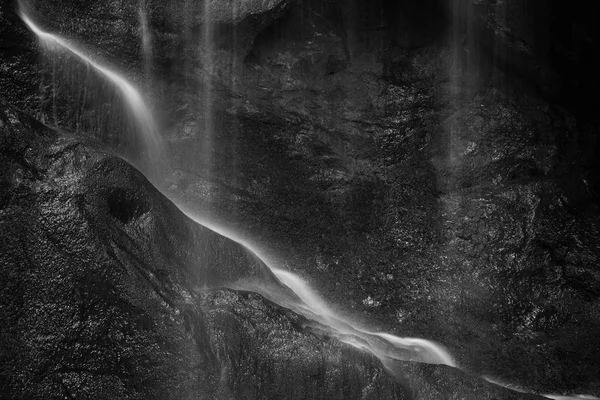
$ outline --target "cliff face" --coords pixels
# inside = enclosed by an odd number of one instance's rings
[[[458,395],[462,398],[536,398],[517,395],[449,367],[398,363],[387,371],[376,358],[327,336],[325,327],[270,302],[253,293],[218,288],[243,280],[256,279],[263,285],[281,285],[268,268],[239,245],[189,220],[127,163],[106,153],[100,145],[49,128],[2,103],[0,118],[1,168],[0,236],[1,320],[0,385],[3,397],[37,399],[69,398],[96,399],[213,399],[217,398],[344,399],[427,399],[432,397]]]
[[[161,187],[173,197],[242,234],[283,265],[302,272],[330,301],[352,314],[399,335],[428,337],[446,344],[465,369],[545,392],[572,391],[600,394],[596,377],[600,358],[598,172],[597,118],[588,99],[597,88],[597,34],[587,6],[572,7],[558,1],[409,1],[300,0],[267,3],[264,9],[213,9],[209,47],[201,2],[159,3],[86,2],[53,4],[39,0],[33,9],[47,29],[78,40],[131,77],[151,99],[169,148],[171,169]],[[46,121],[96,135],[117,149],[125,147],[119,132],[129,130],[111,88],[67,55],[42,55],[7,3],[2,10],[2,81],[9,99]],[[144,53],[142,19],[148,20],[151,46]]]

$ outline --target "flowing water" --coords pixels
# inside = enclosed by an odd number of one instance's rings
[[[266,264],[280,281],[294,291],[302,301],[298,301],[294,298],[285,298],[274,288],[258,285],[251,288],[278,303],[330,327],[330,334],[337,337],[342,341],[359,348],[368,350],[382,360],[390,358],[456,366],[449,354],[440,346],[424,339],[402,338],[387,334],[370,332],[363,329],[333,312],[319,296],[314,293],[307,283],[298,276],[290,272],[282,270]],[[41,30],[22,10],[21,17],[34,33],[51,49],[62,48],[71,52],[100,72],[115,84],[123,93],[134,114],[138,118],[147,141],[155,150],[160,142],[157,128],[150,113],[138,91],[122,76],[94,61],[67,40]],[[193,215],[188,210],[186,214],[197,222],[223,235],[239,242],[258,256],[259,251],[240,241],[240,239],[216,226],[208,226],[207,221]],[[212,110],[210,106],[210,94],[205,94],[206,103],[205,116],[205,135],[212,135]],[[211,27],[208,17],[205,19],[204,40],[207,44],[212,40]],[[207,46],[205,58],[209,64],[212,60],[212,48]],[[210,2],[206,1],[205,11],[210,17]],[[238,289],[250,289],[245,286]]]
[[[139,19],[141,36],[142,42],[142,47],[144,59],[145,71],[145,76],[149,84],[150,84],[152,77],[151,78],[152,60],[152,46],[151,33],[148,21],[148,10],[146,0],[141,0],[138,10],[138,15]]]
[[[182,206],[177,205],[185,214],[196,222],[214,231],[239,243],[249,250],[274,273],[281,283],[291,289],[297,297],[286,296],[285,291],[259,284],[245,282],[233,287],[233,289],[248,290],[256,292],[284,307],[292,310],[327,327],[327,333],[343,342],[371,353],[384,362],[388,360],[402,360],[456,366],[451,356],[443,347],[431,341],[417,338],[404,338],[385,333],[379,333],[368,331],[355,322],[342,316],[331,309],[323,299],[299,276],[291,272],[275,267],[261,251],[244,240],[234,233],[219,226],[198,215]]]
[[[96,61],[72,42],[61,37],[44,31],[26,14],[24,7],[20,8],[20,16],[33,33],[34,32],[44,46],[51,51],[68,51],[85,63],[90,66],[113,84],[121,93],[128,107],[140,126],[141,136],[145,149],[139,149],[148,163],[148,165],[160,165],[164,160],[164,146],[156,124],[152,115],[139,92],[125,77],[120,74]],[[149,171],[148,168],[144,168],[149,175],[155,171]]]
[[[259,283],[241,284],[235,288],[255,291],[277,303],[321,324],[329,335],[361,350],[369,352],[381,360],[384,365],[390,360],[403,360],[457,366],[449,353],[440,345],[426,339],[398,337],[387,333],[373,332],[334,311],[301,277],[291,272],[277,268],[256,248],[242,239],[238,235],[215,224],[183,206],[177,205],[187,216],[196,222],[239,243],[257,256],[273,273],[281,283],[293,291],[296,296],[285,295],[285,291],[278,290]],[[52,50],[64,49],[72,53],[99,72],[116,86],[122,93],[129,107],[139,123],[149,155],[161,155],[162,143],[157,127],[148,108],[145,104],[140,94],[123,76],[93,60],[69,41],[44,31],[33,22],[21,8],[21,18],[48,48]],[[211,62],[213,53],[211,28],[209,20],[205,25],[204,39],[205,59]],[[204,112],[205,118],[205,135],[212,134],[212,108],[210,104],[210,93],[206,93],[204,97],[207,108]],[[574,399],[598,399],[597,397],[581,395],[570,396],[546,395],[546,397],[559,400]],[[147,21],[142,20],[142,27],[144,42],[149,36]],[[205,2],[206,21],[210,17],[210,1]],[[491,383],[495,380],[487,378]]]
[[[215,72],[215,66],[214,25],[212,21],[212,1],[206,0],[204,2],[202,25],[202,31],[199,51],[201,55],[202,65],[202,77],[199,78],[202,83],[202,93],[198,93],[201,99],[201,125],[202,145],[201,154],[203,154],[207,177],[212,175],[213,159],[212,153],[214,149],[214,113],[212,81],[212,77]]]

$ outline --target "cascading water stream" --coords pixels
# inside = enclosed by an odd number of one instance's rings
[[[278,269],[265,263],[282,283],[294,291],[303,303],[299,303],[296,299],[273,295],[279,292],[267,287],[257,285],[254,289],[274,301],[332,328],[331,334],[343,341],[356,347],[369,350],[380,359],[388,358],[417,361],[455,366],[453,360],[443,348],[424,339],[402,338],[387,334],[369,332],[356,327],[350,322],[332,312],[301,278],[289,272]],[[145,140],[154,152],[158,151],[160,141],[157,127],[139,92],[122,76],[94,61],[75,46],[66,40],[42,30],[21,10],[21,18],[29,27],[50,49],[61,48],[68,50],[90,65],[105,76],[121,90],[132,111],[140,123]],[[205,16],[204,40],[207,44],[212,41],[212,26],[210,22],[210,1],[205,2]],[[212,131],[212,111],[210,105],[210,92],[205,94],[206,107],[205,112],[205,135],[210,135]],[[225,232],[218,227],[212,226],[187,212],[188,217],[205,226],[234,240],[230,232]],[[212,59],[212,47],[207,45],[205,52],[205,62],[210,66]],[[238,239],[236,240],[257,255],[260,253]]]
[[[386,333],[372,332],[363,328],[358,324],[337,314],[327,304],[301,277],[291,272],[277,268],[260,250],[236,234],[201,216],[178,202],[174,198],[169,198],[185,215],[199,224],[242,245],[252,253],[271,270],[281,283],[289,288],[297,296],[293,298],[283,291],[253,282],[244,282],[233,286],[232,289],[253,291],[281,306],[287,308],[316,322],[326,327],[326,334],[358,349],[371,354],[378,358],[384,367],[393,366],[387,362],[395,360],[418,362],[433,364],[443,364],[458,368],[451,356],[444,347],[429,340],[418,338],[399,337]],[[598,397],[587,395],[566,395],[544,394],[543,397],[558,400],[600,400]],[[526,390],[502,383],[491,377],[482,377],[489,382],[511,390],[526,393],[531,393]],[[164,192],[165,197],[170,197]]]
[[[241,283],[233,289],[253,290],[275,302],[321,324],[329,335],[357,348],[369,352],[381,360],[384,366],[388,360],[403,360],[437,364],[456,365],[449,353],[441,346],[431,341],[417,338],[402,338],[390,334],[373,332],[363,328],[358,324],[334,312],[321,297],[317,295],[305,281],[296,274],[277,268],[256,248],[235,234],[213,223],[179,204],[179,209],[192,220],[240,244],[256,255],[273,273],[283,285],[287,286],[296,296],[286,296],[285,292],[259,283]],[[64,49],[74,54],[109,80],[121,91],[131,111],[139,123],[148,154],[151,158],[162,157],[163,145],[159,132],[151,113],[137,90],[121,75],[95,61],[68,41],[60,37],[46,32],[33,23],[21,6],[20,16],[27,25],[49,49]],[[213,49],[211,41],[213,35],[210,20],[210,1],[205,1],[205,29],[204,33],[205,59],[211,69]],[[210,91],[204,97],[207,107],[204,111],[205,123],[205,134],[212,134],[212,109],[210,104]],[[581,395],[571,396],[546,395],[546,397],[559,400],[576,399],[598,399],[597,397]],[[144,43],[149,34],[147,23],[142,19]],[[164,196],[177,204],[176,200],[163,191]]]
[[[214,224],[182,206],[178,205],[179,209],[196,222],[242,245],[250,251],[274,273],[281,283],[289,288],[296,294],[297,298],[286,296],[283,291],[253,282],[245,282],[231,287],[234,289],[254,291],[282,306],[298,313],[327,327],[327,334],[359,349],[369,352],[384,362],[388,360],[395,360],[414,361],[435,364],[445,364],[451,366],[456,366],[451,356],[443,347],[431,341],[417,338],[402,338],[389,334],[371,332],[360,327],[355,323],[333,311],[322,298],[316,294],[304,280],[297,275],[276,267],[256,248],[235,234],[221,227]]]
[[[19,15],[29,28],[49,50],[65,50],[71,53],[90,66],[118,88],[125,100],[128,106],[140,127],[141,135],[145,148],[145,154],[149,165],[160,165],[164,160],[164,146],[153,117],[138,90],[121,75],[109,68],[94,60],[87,55],[74,44],[69,41],[58,36],[44,31],[37,25],[33,21],[27,14],[21,3]],[[148,168],[144,168],[148,174],[153,174],[157,171],[149,171]]]

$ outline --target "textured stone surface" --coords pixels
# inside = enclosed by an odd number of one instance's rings
[[[545,391],[597,392],[598,320],[598,217],[596,151],[597,126],[568,104],[554,104],[546,91],[536,89],[536,78],[524,77],[522,68],[490,61],[484,46],[503,49],[501,38],[487,43],[479,9],[454,11],[453,17],[478,27],[442,35],[448,43],[412,34],[420,47],[390,42],[378,18],[378,6],[356,5],[340,18],[333,7],[306,1],[258,36],[234,89],[239,97],[222,101],[217,107],[214,147],[207,162],[193,157],[192,143],[201,143],[201,136],[187,136],[197,115],[189,114],[174,127],[176,158],[171,193],[200,208],[210,210],[272,253],[279,262],[301,270],[332,302],[401,335],[425,336],[446,343],[466,368],[509,382]],[[504,55],[514,62],[536,63],[534,54]]]
[[[209,0],[210,4],[208,6],[212,11],[213,17],[213,21],[217,23],[230,23],[235,24],[250,16],[265,13],[282,6],[282,4],[289,3],[287,0],[252,0],[248,1],[234,0],[221,1],[213,0]],[[262,25],[265,26],[272,21],[268,21]]]
[[[190,221],[152,187],[141,174],[121,160],[108,155],[96,144],[76,139],[41,124],[2,103],[0,111],[0,156],[2,197],[0,204],[0,278],[3,283],[0,293],[0,389],[3,398],[49,399],[60,398],[102,399],[212,399],[219,398],[274,399],[426,399],[451,396],[467,399],[533,399],[537,397],[517,394],[451,368],[396,363],[387,372],[377,359],[326,336],[324,327],[280,307],[253,293],[213,288],[253,276],[264,283],[274,279],[260,262],[248,256],[240,246]]]
[[[174,161],[167,189],[191,207],[212,214],[213,219],[240,232],[280,263],[300,272],[332,302],[356,318],[401,335],[423,336],[447,344],[462,366],[471,371],[545,392],[586,392],[600,395],[597,378],[599,354],[598,193],[600,189],[598,125],[594,99],[597,91],[597,33],[590,8],[561,1],[314,1],[304,0],[264,15],[265,24],[279,18],[251,39],[252,47],[239,52],[230,25],[220,31],[212,85],[207,85],[202,51],[201,4],[150,3],[148,10],[153,32],[151,74],[146,74],[144,65],[136,4],[106,7],[98,2],[61,2],[61,9],[46,2],[45,23],[82,40],[140,84],[148,79],[145,92],[151,95]],[[18,39],[2,42],[3,87],[15,102],[52,122],[53,104],[58,104],[56,123],[77,128],[77,121],[103,121],[97,110],[112,109],[112,125],[84,126],[107,142],[119,139],[119,103],[112,91],[69,59],[43,57],[38,76],[32,63],[37,54],[31,38],[11,13],[3,11],[8,23],[0,27]],[[65,74],[55,74],[59,97],[52,102],[52,65]],[[78,101],[85,88],[94,95],[82,112]],[[204,114],[206,103],[216,112],[211,119]]]

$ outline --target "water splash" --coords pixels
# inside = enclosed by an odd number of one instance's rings
[[[64,39],[59,36],[46,32],[33,22],[33,21],[27,14],[24,6],[20,4],[19,14],[21,18],[29,28],[49,50],[57,51],[60,50],[65,50],[71,53],[90,66],[106,78],[118,88],[122,94],[133,115],[139,123],[145,148],[141,153],[146,153],[146,157],[153,163],[159,163],[163,162],[164,146],[153,117],[138,90],[121,75],[109,68],[94,60],[75,45],[68,40]]]

